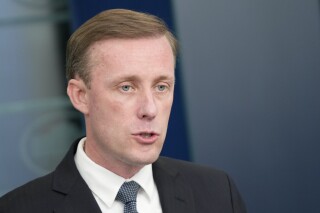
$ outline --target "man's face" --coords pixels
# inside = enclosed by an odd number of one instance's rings
[[[101,41],[94,44],[89,51],[90,55],[89,59],[91,80],[90,85],[90,89],[86,88],[87,111],[85,115],[87,132],[86,151],[91,158],[103,166],[113,171],[122,168],[140,168],[144,165],[154,162],[158,157],[163,145],[165,139],[169,117],[173,100],[174,86],[174,69],[175,63],[173,54],[168,40],[164,36],[157,38],[123,39],[114,39]]]

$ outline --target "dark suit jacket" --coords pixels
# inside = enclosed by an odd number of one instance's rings
[[[246,213],[245,207],[239,194],[234,184],[224,172],[200,166],[196,166],[192,163],[161,157],[153,164],[154,179],[158,189],[162,208],[164,213]],[[62,213],[97,213],[101,211],[85,181],[81,177],[76,167],[74,160],[74,156],[78,143],[75,143],[62,161],[58,166],[55,171],[43,177],[34,180],[12,191],[0,198],[0,213],[47,213],[51,212]]]

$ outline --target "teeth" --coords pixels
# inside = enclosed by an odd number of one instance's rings
[[[145,138],[147,138],[151,137],[152,134],[148,133],[142,133],[141,136]]]

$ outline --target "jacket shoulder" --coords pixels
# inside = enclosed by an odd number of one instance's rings
[[[51,173],[47,175],[33,180],[13,190],[4,195],[0,199],[0,213],[9,212],[19,213],[22,212],[45,212],[45,209],[48,209],[48,207],[58,201],[61,196],[59,196],[59,193],[52,191],[52,182],[53,174]]]
[[[207,199],[212,197],[211,204],[218,208],[217,212],[224,212],[245,213],[246,211],[245,205],[237,188],[233,181],[226,172],[222,170],[200,165],[190,162],[163,157],[160,157],[156,162],[153,167],[157,175],[161,176],[161,172],[168,174],[176,180],[176,182],[188,187],[192,192],[194,199],[196,208],[201,212],[206,212],[209,210]]]
[[[167,170],[170,172],[177,172],[190,177],[194,177],[205,176],[209,178],[220,178],[225,179],[227,175],[225,171],[207,166],[200,165],[192,162],[181,160],[174,159],[166,157],[160,157],[156,163],[156,167]]]

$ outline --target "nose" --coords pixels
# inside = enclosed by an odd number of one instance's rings
[[[155,118],[158,112],[158,110],[155,99],[154,94],[153,96],[152,91],[147,91],[149,92],[145,92],[139,96],[139,102],[138,117],[141,119],[147,120],[151,120]]]

